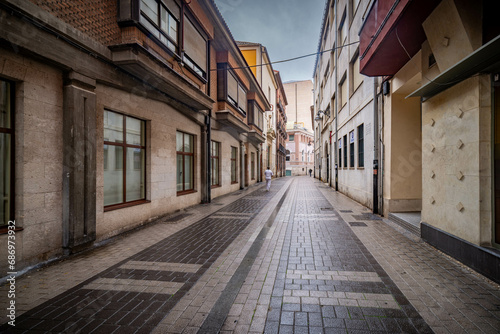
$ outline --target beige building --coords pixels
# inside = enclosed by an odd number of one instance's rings
[[[262,162],[261,173],[269,166],[275,176],[279,175],[278,170],[276,142],[277,142],[276,133],[276,129],[278,106],[277,94],[278,84],[266,47],[258,43],[244,42],[238,41],[237,44],[256,79],[265,95],[270,106],[269,110],[264,110],[263,128],[261,129],[265,134],[265,141],[262,145]]]
[[[0,38],[0,183],[0,244],[6,245],[9,231],[16,222],[16,271],[90,247],[95,243],[179,210],[240,189],[259,182],[264,128],[264,111],[271,108],[265,94],[251,71],[246,68],[246,62],[213,2],[205,0],[181,1],[107,1],[88,4],[69,0],[64,7],[55,2],[26,1],[7,1],[1,3]],[[93,19],[81,20],[81,12],[92,9]],[[0,256],[7,260],[7,247],[1,247]],[[7,261],[1,261],[0,270],[7,273]]]
[[[311,114],[311,110],[313,95],[313,84],[311,80],[304,80],[302,81],[292,81],[284,83],[284,88],[288,102],[286,113],[287,116],[286,129],[288,136],[286,143],[286,175],[303,175],[308,174],[309,169],[314,169],[314,129]]]
[[[371,1],[354,1],[341,0],[337,1],[326,1],[318,48],[318,55],[314,70],[314,110],[315,132],[315,176],[336,189],[378,213],[378,193],[373,193],[373,173],[371,168],[373,160],[377,160],[377,153],[373,148],[378,141],[375,137],[378,133],[378,119],[377,90],[378,80],[362,76],[359,71],[359,54],[358,33],[363,23],[363,16]]]
[[[421,237],[432,245],[454,257],[495,281],[500,283],[500,195],[499,132],[500,100],[500,28],[497,17],[500,5],[497,1],[479,1],[451,0],[416,2],[402,2],[388,0],[377,2],[366,15],[366,22],[360,33],[361,72],[366,75],[384,77],[383,90],[383,136],[384,144],[383,211],[390,216],[413,211],[419,219],[416,224]]]
[[[290,81],[283,84],[288,103],[287,108],[287,129],[292,129],[297,126],[301,128],[304,128],[311,133],[315,130],[314,129],[311,118],[310,107],[313,103],[313,82],[310,80],[305,80],[301,81]]]

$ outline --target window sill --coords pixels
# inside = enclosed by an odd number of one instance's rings
[[[21,227],[16,227],[13,229],[9,229],[7,225],[0,227],[0,235],[7,234],[8,234],[9,231],[19,232],[25,230]]]
[[[211,189],[218,188],[222,187],[220,186],[222,185],[211,185]]]
[[[235,182],[231,182],[231,185],[237,184],[240,182],[236,181]]]
[[[150,203],[152,202],[148,200],[138,200],[136,201],[125,203],[120,204],[112,205],[105,207],[104,208],[104,212],[106,212],[124,208],[130,207],[143,204]]]
[[[195,190],[189,190],[185,191],[177,192],[177,196],[181,196],[195,193],[198,191]]]
[[[363,170],[366,168],[362,167],[357,167],[358,170]]]

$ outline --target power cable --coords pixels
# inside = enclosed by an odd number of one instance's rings
[[[359,41],[355,41],[357,42],[348,43],[338,47],[336,47],[318,52],[304,55],[291,58],[262,64],[258,64],[249,66],[235,67],[231,67],[231,69],[243,69],[257,67],[271,65],[275,64],[288,62],[308,57],[318,55],[329,52],[359,43]],[[209,71],[213,71],[224,70],[226,69],[212,69]]]
[[[464,80],[463,79],[459,79],[454,81],[451,81],[443,83],[436,82],[436,81],[431,79],[424,75],[422,70],[419,71],[422,72],[422,77],[424,78],[430,82],[439,86],[447,86],[455,84],[460,82]],[[410,61],[412,58],[407,50],[404,46],[400,39],[399,34],[398,36],[398,31],[397,26],[395,30],[395,31],[397,39],[400,45],[403,49],[409,58]],[[470,76],[470,78],[480,75],[479,74],[478,72],[477,74]]]

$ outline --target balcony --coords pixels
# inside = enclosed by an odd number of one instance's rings
[[[391,76],[398,72],[420,49],[422,44],[426,39],[422,24],[440,2],[440,0],[422,0],[418,1],[402,0],[377,0],[373,4],[360,32],[360,73],[369,76]]]

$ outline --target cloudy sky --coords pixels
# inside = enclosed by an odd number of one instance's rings
[[[325,0],[215,0],[218,7],[230,29],[234,38],[239,41],[256,42],[266,47],[272,61],[278,61],[317,52],[317,49]],[[280,71],[283,82],[294,80],[304,80],[312,78],[315,55],[303,59],[285,63],[272,65],[274,69]]]

